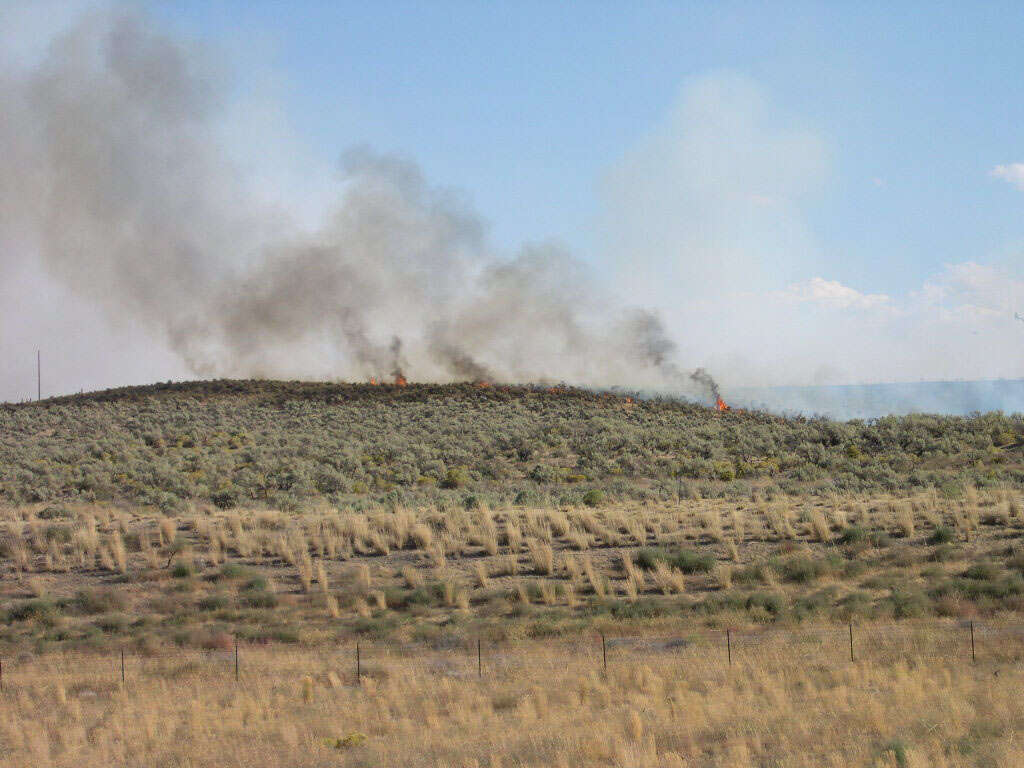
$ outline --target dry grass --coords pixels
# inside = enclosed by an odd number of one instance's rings
[[[885,627],[877,630],[886,643],[863,637],[858,662],[845,660],[842,640],[809,644],[781,633],[758,637],[733,637],[733,666],[727,664],[720,636],[698,637],[689,645],[662,650],[609,642],[607,676],[601,672],[600,645],[588,639],[584,645],[535,643],[496,649],[484,642],[483,678],[477,679],[475,647],[446,651],[362,646],[362,680],[356,685],[351,647],[311,651],[242,647],[240,683],[233,680],[231,651],[208,653],[188,651],[148,658],[129,656],[125,687],[110,655],[30,656],[5,669],[0,738],[8,768],[105,768],[112,765],[247,766],[401,765],[416,768],[451,766],[626,766],[644,768],[781,766],[950,767],[1024,764],[1024,745],[1016,735],[1024,726],[1018,693],[1024,682],[1020,643],[988,641],[978,665],[965,664],[955,626],[908,628],[897,642]],[[873,630],[858,627],[858,639]]]

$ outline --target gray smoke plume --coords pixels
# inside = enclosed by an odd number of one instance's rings
[[[720,398],[720,390],[718,385],[714,379],[702,368],[698,368],[690,375],[690,379],[700,385],[706,392],[712,402],[717,402]]]
[[[558,380],[587,385],[626,384],[681,389],[687,381],[671,359],[675,348],[655,314],[620,307],[596,285],[582,264],[552,244],[532,244],[510,258],[489,248],[480,219],[453,193],[428,185],[415,164],[358,147],[346,153],[341,163],[342,193],[327,221],[315,231],[304,231],[281,212],[258,202],[221,144],[216,127],[224,96],[203,50],[166,35],[137,10],[91,14],[55,43],[43,61],[28,71],[0,79],[5,118],[0,124],[0,238],[37,254],[51,275],[98,303],[121,322],[139,323],[159,334],[198,375],[303,376],[331,378],[408,377],[421,380],[494,379],[508,382]]]

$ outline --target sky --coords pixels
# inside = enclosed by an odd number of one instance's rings
[[[215,132],[232,166],[246,175],[247,194],[285,209],[296,222],[316,230],[339,195],[339,158],[356,145],[415,163],[432,188],[449,191],[479,219],[489,251],[510,257],[526,244],[542,243],[572,254],[619,303],[649,307],[662,317],[682,367],[708,366],[725,386],[1024,377],[1024,281],[1024,7],[1019,3],[527,3],[163,2],[133,5],[167,35],[195,47],[218,84]],[[48,394],[198,375],[157,329],[121,310],[113,312],[32,254],[31,238],[9,237],[5,247],[16,254],[0,277],[1,401],[34,396],[36,347],[45,349]],[[0,58],[28,71],[46,56],[47,43],[101,3],[0,3]]]

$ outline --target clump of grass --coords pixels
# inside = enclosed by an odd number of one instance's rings
[[[664,550],[647,548],[638,551],[634,557],[635,564],[646,571],[657,569],[659,563],[667,564],[685,574],[707,573],[713,570],[716,561],[713,554],[706,552],[699,552],[691,550],[683,550],[673,553],[669,553]]]
[[[658,561],[653,571],[652,578],[655,585],[666,595],[677,593],[681,593],[685,591],[685,580],[683,575],[677,568],[670,566],[665,561]]]
[[[832,538],[831,529],[824,515],[820,509],[814,508],[809,513],[809,522],[814,536],[816,540],[822,543],[829,543]]]
[[[531,539],[528,543],[529,552],[536,574],[552,576],[554,572],[554,554],[552,545]]]
[[[907,538],[913,537],[915,532],[915,525],[912,507],[906,503],[894,504],[893,513],[895,523],[902,537]]]
[[[928,538],[927,543],[931,545],[938,545],[950,543],[955,539],[955,533],[950,527],[939,525]]]
[[[845,545],[857,545],[866,544],[869,540],[869,535],[867,530],[860,526],[849,526],[843,529],[838,539],[839,543]]]
[[[481,560],[476,560],[473,565],[474,576],[475,576],[477,586],[482,589],[487,589],[490,583],[490,579],[487,567]]]

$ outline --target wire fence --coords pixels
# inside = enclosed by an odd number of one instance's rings
[[[133,679],[171,677],[192,673],[216,674],[247,685],[295,674],[331,669],[344,684],[360,685],[364,678],[388,673],[389,665],[406,673],[460,679],[512,678],[528,666],[533,672],[565,669],[568,662],[602,672],[638,662],[650,665],[688,663],[695,669],[748,667],[773,660],[818,665],[943,661],[968,664],[990,661],[1024,660],[1024,624],[963,622],[845,625],[787,628],[705,629],[668,634],[610,634],[594,632],[568,638],[498,642],[475,636],[442,648],[425,644],[359,640],[349,643],[310,648],[244,642],[235,637],[229,646],[213,650],[171,649],[139,654],[124,648],[107,653],[69,651],[24,658],[0,658],[0,692],[14,680],[27,685],[34,663],[44,660],[50,671],[73,677],[88,672],[114,683],[129,684]]]

